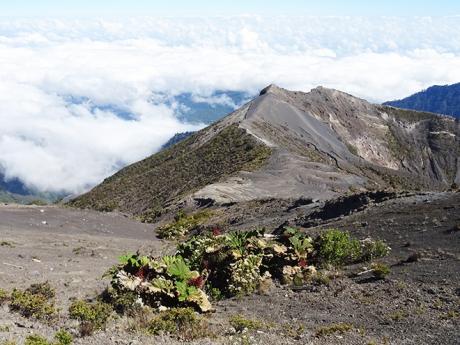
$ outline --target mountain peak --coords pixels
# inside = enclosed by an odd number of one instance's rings
[[[269,93],[274,94],[282,94],[286,92],[286,90],[280,87],[275,84],[271,84],[261,90],[259,95],[261,96]]]

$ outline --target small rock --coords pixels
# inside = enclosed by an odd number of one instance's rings
[[[420,258],[420,254],[416,252],[414,253],[412,253],[406,260],[407,263],[417,262]]]

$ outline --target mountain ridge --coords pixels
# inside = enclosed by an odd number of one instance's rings
[[[324,200],[350,193],[382,189],[427,190],[445,190],[460,179],[459,146],[460,128],[453,118],[428,113],[408,111],[370,103],[340,91],[319,87],[308,92],[290,91],[271,85],[261,91],[259,96],[227,116],[175,145],[122,170],[88,193],[73,200],[70,204],[78,207],[105,210],[117,210],[134,215],[148,218],[166,208],[200,204],[200,200],[209,200],[220,205],[267,198],[288,198],[305,197]]]

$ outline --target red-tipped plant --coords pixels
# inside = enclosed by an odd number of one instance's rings
[[[307,261],[305,259],[301,259],[300,261],[299,259],[298,266],[299,266],[303,268],[307,266]]]
[[[222,231],[217,227],[215,227],[212,231],[213,236],[218,236],[222,234]]]
[[[188,285],[193,286],[194,286],[201,289],[204,285],[204,280],[202,276],[199,276],[195,278],[191,278],[188,282]]]

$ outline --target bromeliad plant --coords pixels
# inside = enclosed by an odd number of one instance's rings
[[[315,280],[319,273],[311,263],[318,266],[331,265],[338,266],[362,260],[367,260],[386,255],[390,249],[384,242],[367,239],[363,241],[352,239],[349,234],[335,230],[326,231],[315,240],[294,228],[287,228],[281,236],[265,235],[263,231],[232,232],[224,234],[218,229],[205,234],[197,235],[178,245],[175,255],[156,258],[134,254],[120,257],[120,265],[109,271],[112,278],[112,288],[117,296],[127,293],[136,295],[139,302],[156,308],[173,307],[192,307],[202,312],[212,311],[208,296],[228,297],[253,293],[264,280],[273,278],[285,284],[301,285]]]

